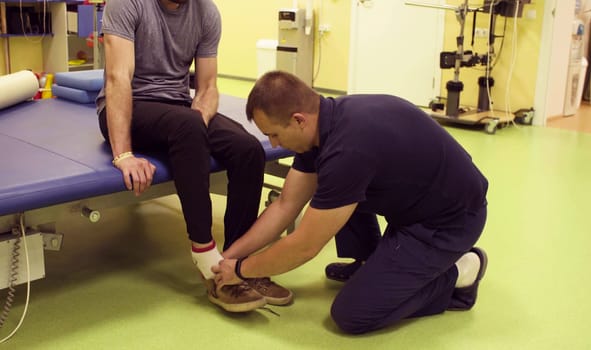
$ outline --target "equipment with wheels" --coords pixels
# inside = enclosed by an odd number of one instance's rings
[[[498,117],[491,108],[490,91],[496,81],[490,76],[493,67],[492,63],[495,59],[494,43],[497,36],[495,32],[497,15],[508,17],[521,17],[524,4],[531,3],[531,0],[485,0],[481,7],[470,7],[467,0],[457,7],[449,5],[435,5],[418,3],[407,1],[407,5],[417,6],[449,10],[453,10],[460,25],[460,31],[456,39],[457,51],[451,52],[442,52],[440,56],[440,69],[454,69],[454,78],[446,83],[447,98],[439,98],[429,103],[431,111],[430,115],[438,121],[475,126],[483,126],[486,133],[494,134],[498,128],[514,121],[514,116],[510,113],[498,112]],[[481,55],[465,49],[464,40],[464,34],[466,19],[469,13],[473,13],[472,41],[473,45],[476,28],[476,16],[478,12],[488,13],[490,17],[488,32],[488,52]],[[478,78],[478,102],[476,108],[467,110],[460,107],[460,96],[465,87],[459,76],[461,67],[473,67],[478,65],[485,66],[485,75]]]

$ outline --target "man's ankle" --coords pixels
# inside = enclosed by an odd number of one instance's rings
[[[193,262],[198,268],[205,279],[213,279],[214,275],[211,270],[212,266],[216,266],[223,258],[217,249],[214,239],[211,242],[203,244],[192,242],[192,251],[191,253]]]

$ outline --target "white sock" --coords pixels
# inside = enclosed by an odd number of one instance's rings
[[[217,265],[220,261],[224,259],[218,250],[214,240],[211,245],[202,249],[192,248],[192,259],[194,263],[206,279],[214,279],[214,274],[211,270],[211,267]]]
[[[477,254],[473,252],[469,252],[465,254],[455,263],[458,270],[458,276],[455,287],[460,288],[469,286],[475,283],[476,278],[480,268],[480,260]]]

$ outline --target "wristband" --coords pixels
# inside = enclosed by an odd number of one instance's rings
[[[112,164],[115,165],[119,161],[126,158],[132,157],[135,155],[130,151],[126,152],[125,152],[118,155],[112,160]]]
[[[240,273],[242,262],[248,257],[243,257],[238,259],[237,260],[235,266],[234,272],[237,277],[243,280],[244,280],[248,279],[242,275],[241,272]]]

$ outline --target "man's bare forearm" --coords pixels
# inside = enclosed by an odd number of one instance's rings
[[[244,236],[232,244],[232,246],[222,253],[225,258],[238,258],[247,256],[265,247],[269,244],[277,239],[286,228],[297,216],[298,212],[282,206],[279,199],[270,205],[261,215],[257,221],[253,225],[250,230],[245,233]]]
[[[108,77],[105,92],[106,96],[107,120],[109,132],[109,136],[113,154],[114,157],[122,153],[132,151],[130,129],[131,125],[132,103],[132,99],[131,86],[129,80],[112,77]]]

